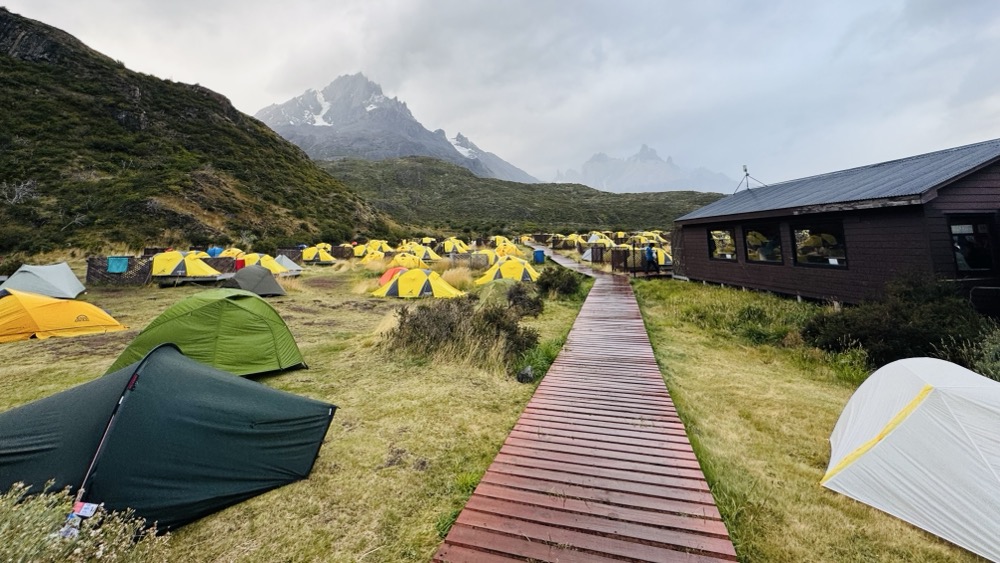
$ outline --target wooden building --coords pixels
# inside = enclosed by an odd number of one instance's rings
[[[1000,256],[997,252],[1000,225],[1000,139],[942,151],[740,191],[677,219],[673,242],[675,277],[732,285],[837,302],[854,303],[879,296],[887,282],[903,274],[920,273],[958,281],[966,289],[1000,288]]]

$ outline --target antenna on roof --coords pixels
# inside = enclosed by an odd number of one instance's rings
[[[745,182],[748,192],[751,188],[749,184],[749,180],[752,179],[757,182],[762,186],[760,187],[766,187],[767,185],[753,177],[749,175],[747,165],[744,164],[743,167],[744,177],[737,186],[733,193],[735,194]]]

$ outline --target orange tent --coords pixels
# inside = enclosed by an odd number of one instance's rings
[[[379,285],[382,286],[391,281],[394,276],[398,273],[406,272],[408,268],[400,266],[396,266],[387,270],[379,279]]]

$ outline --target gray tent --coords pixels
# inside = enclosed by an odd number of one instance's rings
[[[66,262],[61,262],[56,264],[36,266],[24,264],[2,284],[0,284],[0,290],[12,289],[44,295],[56,298],[73,299],[86,290],[83,284],[79,281]]]
[[[271,271],[264,267],[259,265],[251,265],[238,270],[233,277],[227,280],[223,283],[222,287],[240,289],[254,293],[262,297],[273,296],[282,296],[286,294],[284,290],[275,279]]]
[[[280,275],[289,276],[296,276],[301,275],[303,268],[289,257],[280,254],[275,257],[275,261],[284,267],[288,269],[288,272]]]

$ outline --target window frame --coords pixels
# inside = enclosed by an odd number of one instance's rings
[[[790,232],[794,250],[792,257],[792,264],[797,267],[815,268],[837,270],[848,270],[850,262],[844,229],[843,220],[820,220],[812,222],[800,222],[790,225]],[[838,240],[837,246],[842,248],[843,257],[828,257],[826,262],[817,261],[811,262],[800,260],[800,246],[797,240],[797,233],[803,231],[810,231],[810,237],[813,231],[820,231],[833,236]],[[834,259],[839,262],[835,264],[829,261]]]
[[[709,226],[706,230],[708,249],[708,255],[709,259],[729,263],[738,261],[738,256],[736,240],[736,226],[710,228]],[[715,232],[724,232],[728,232],[733,245],[732,255],[728,258],[721,256],[721,252],[713,252],[715,238],[712,233]],[[720,256],[716,256],[713,254],[720,254]]]
[[[988,214],[957,214],[948,216],[947,221],[950,244],[955,252],[954,260],[956,277],[963,278],[992,277],[996,275],[998,268],[995,252],[993,248],[994,227],[992,219]],[[972,267],[967,263],[968,269],[962,269],[958,259],[958,241],[955,236],[962,236],[974,244],[979,235],[986,240],[989,253],[988,257],[990,262],[989,267],[985,268]],[[953,228],[959,225],[967,225],[971,227],[972,232],[966,233],[954,233]],[[981,228],[985,226],[985,233]]]
[[[785,264],[785,256],[781,226],[781,222],[775,222],[767,223],[758,222],[741,225],[741,229],[743,237],[745,257],[748,264],[776,265],[780,266]],[[751,251],[749,237],[749,233],[754,232],[758,232],[762,234],[764,230],[768,230],[773,231],[775,236],[768,240],[777,242],[776,247],[779,255],[778,259],[769,260],[753,257],[759,255],[757,251]]]

